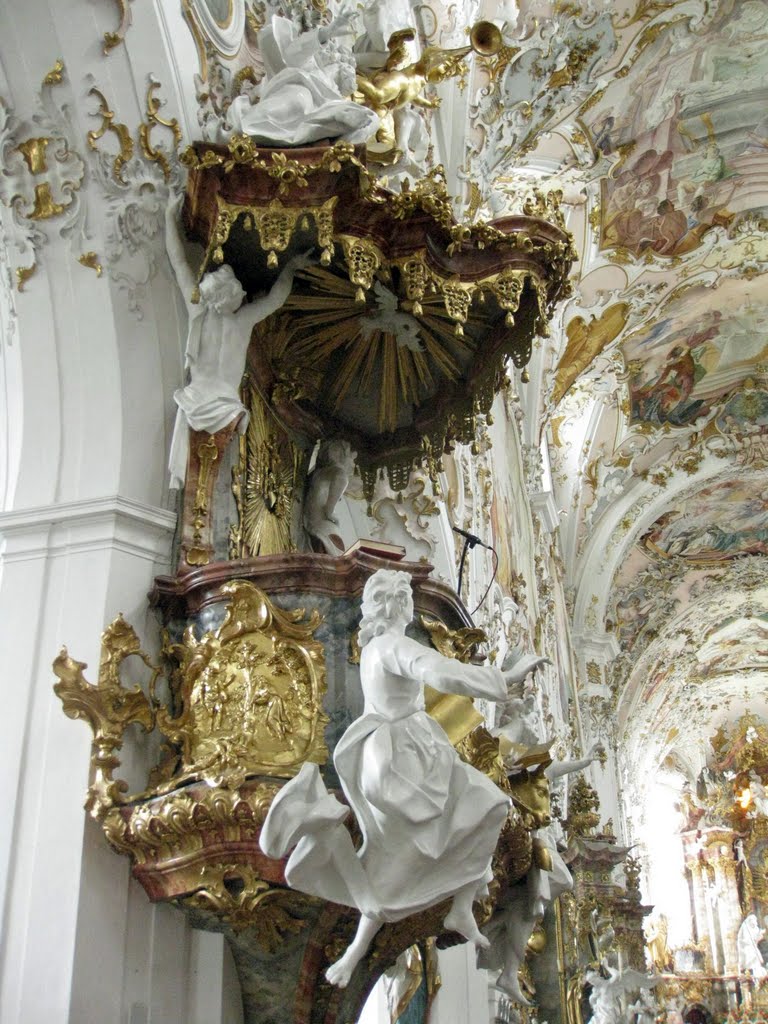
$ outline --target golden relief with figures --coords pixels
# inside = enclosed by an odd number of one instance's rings
[[[322,644],[312,638],[322,619],[316,611],[305,619],[303,609],[286,612],[276,607],[262,591],[246,581],[226,583],[222,590],[230,599],[223,624],[197,641],[190,626],[185,632],[181,643],[168,644],[165,652],[178,663],[172,681],[183,708],[178,718],[171,718],[163,708],[158,713],[158,724],[165,735],[181,747],[182,774],[226,785],[238,785],[249,773],[291,778],[306,760],[322,764],[329,756],[322,731],[329,720],[321,708],[325,689],[325,670]]]

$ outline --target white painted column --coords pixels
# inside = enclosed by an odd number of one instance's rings
[[[168,553],[175,521],[173,514],[116,497],[6,513],[0,519],[4,547],[0,597],[0,635],[7,686],[3,731],[7,741],[0,745],[1,809],[6,828],[0,834],[4,938],[0,968],[0,1017],[8,1022],[67,1021],[71,994],[76,990],[76,944],[89,945],[93,954],[79,964],[93,1010],[79,1020],[119,1020],[115,995],[121,991],[128,861],[112,854],[82,809],[88,778],[91,735],[87,725],[67,719],[53,690],[51,663],[65,640],[73,657],[87,662],[86,679],[97,682],[101,630],[120,610],[143,633],[146,617],[146,594],[156,572]]]
[[[439,951],[439,968],[442,984],[436,995],[430,1016],[430,1024],[482,1024],[489,1019],[489,988],[487,971],[476,967],[476,956],[474,948],[471,944],[466,943],[449,949]]]

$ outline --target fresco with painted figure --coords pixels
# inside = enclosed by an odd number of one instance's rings
[[[710,417],[718,404],[752,376],[755,363],[768,358],[768,310],[753,298],[749,284],[734,279],[724,282],[717,291],[701,286],[672,302],[650,329],[635,333],[623,343],[622,349],[630,375],[631,413],[633,422],[643,421],[656,425],[684,426]]]
[[[591,113],[590,130],[596,154],[606,156],[619,155],[619,163],[603,182],[601,248],[623,248],[636,257],[647,253],[665,257],[683,256],[699,247],[706,233],[713,227],[729,227],[740,214],[768,206],[768,124],[762,92],[768,71],[768,28],[763,3],[745,3],[726,21],[717,22],[692,45],[683,28],[668,33],[662,46],[663,54],[649,52],[637,63],[631,80],[614,80]],[[737,50],[747,39],[751,43],[749,60]]]
[[[764,473],[748,479],[732,479],[707,487],[683,501],[674,509],[661,516],[643,536],[642,543],[648,552],[661,559],[677,557],[696,563],[720,562],[748,554],[768,554],[768,479]]]

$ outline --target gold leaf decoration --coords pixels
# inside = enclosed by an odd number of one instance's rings
[[[181,643],[167,645],[165,653],[178,665],[171,682],[183,711],[174,719],[164,710],[158,711],[158,725],[166,736],[181,747],[182,778],[202,778],[214,784],[235,788],[249,775],[293,776],[306,761],[323,764],[328,755],[323,733],[328,720],[321,705],[325,689],[324,647],[312,637],[322,621],[317,610],[305,619],[302,608],[288,613],[276,607],[263,592],[247,581],[225,583],[221,592],[230,598],[222,627],[196,641],[191,626],[186,630]]]
[[[148,691],[152,693],[160,670],[141,649],[138,637],[133,628],[119,615],[103,633],[98,681],[95,686],[88,683],[83,674],[86,664],[72,659],[64,647],[53,663],[53,669],[60,681],[54,685],[54,691],[62,701],[64,712],[69,718],[87,720],[93,733],[92,765],[94,776],[85,805],[91,816],[99,820],[116,804],[125,802],[126,782],[113,779],[113,773],[120,763],[114,752],[122,746],[124,732],[131,723],[138,723],[148,733],[154,726],[153,708],[139,686],[127,691],[120,682],[120,670],[123,662],[130,656],[138,656],[153,672]]]

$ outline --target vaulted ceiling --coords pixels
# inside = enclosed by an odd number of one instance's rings
[[[597,649],[620,651],[607,673],[594,669],[584,697],[607,699],[616,710],[630,787],[671,752],[680,751],[695,768],[701,765],[706,740],[722,716],[736,716],[746,703],[763,709],[768,686],[768,592],[764,565],[768,547],[768,313],[762,276],[768,267],[768,119],[765,114],[768,7],[764,2],[640,2],[623,5],[523,5],[513,34],[521,48],[498,79],[479,92],[473,128],[483,136],[469,167],[481,169],[479,187],[486,193],[492,166],[505,192],[536,179],[541,189],[560,187],[580,255],[573,292],[549,341],[541,346],[533,386],[538,417],[550,444],[553,483],[561,513],[561,540],[574,602],[574,632]],[[504,153],[503,169],[485,152]]]

